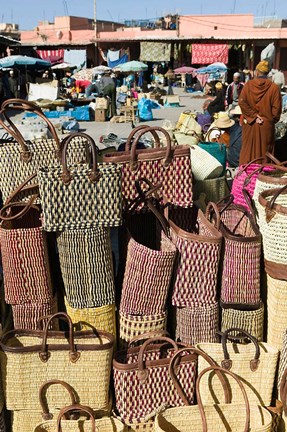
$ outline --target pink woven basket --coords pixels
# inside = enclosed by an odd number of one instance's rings
[[[267,153],[265,158],[261,158],[255,159],[249,163],[244,165],[240,166],[238,171],[234,178],[232,186],[231,193],[234,197],[234,204],[238,204],[244,206],[249,212],[249,208],[247,204],[242,191],[244,186],[248,191],[252,198],[253,196],[256,181],[258,176],[261,171],[266,172],[273,170],[276,167],[272,164],[263,166],[264,163],[266,163],[266,159],[267,157],[272,160],[272,162],[279,165],[281,163]],[[262,161],[262,164],[257,162]]]

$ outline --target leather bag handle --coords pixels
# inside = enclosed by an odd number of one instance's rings
[[[224,360],[222,360],[221,365],[224,369],[229,370],[232,368],[232,361],[228,352],[227,345],[227,341],[229,333],[236,331],[240,333],[242,333],[254,344],[255,348],[255,353],[254,358],[250,360],[250,368],[251,372],[255,372],[257,370],[260,363],[260,348],[257,339],[245,330],[238,328],[231,328],[222,333],[221,341],[224,355]]]
[[[237,375],[233,373],[228,370],[221,368],[218,366],[210,366],[201,372],[198,377],[196,383],[196,394],[198,406],[202,420],[203,432],[208,432],[206,416],[204,411],[204,407],[202,401],[200,393],[200,382],[203,376],[207,373],[213,371],[219,371],[224,374],[230,375],[238,384],[243,395],[246,411],[246,417],[244,429],[244,432],[248,432],[250,429],[250,406],[246,391],[240,379]],[[226,383],[223,385],[226,386]]]
[[[211,221],[211,213],[212,211],[215,215],[215,228],[219,231],[221,219],[220,217],[220,213],[218,207],[215,203],[211,202],[209,202],[206,209],[205,214],[206,218],[210,221]]]
[[[216,131],[219,132],[219,137],[221,133],[221,130],[217,127],[212,127],[212,128],[208,130],[206,134],[204,140],[205,138],[205,142],[211,142],[209,141],[210,139],[210,135],[212,131]]]
[[[144,357],[145,352],[148,346],[154,342],[162,341],[167,342],[172,345],[176,352],[177,351],[179,350],[178,346],[175,341],[168,337],[164,336],[159,336],[157,337],[153,337],[144,342],[143,344],[140,348],[138,356],[138,369],[139,367],[138,374],[138,379],[143,382],[147,379],[148,374],[148,370],[145,366]]]
[[[276,214],[277,210],[285,215],[287,215],[287,207],[280,204],[276,204],[276,200],[281,193],[282,193],[286,194],[287,184],[281,188],[277,188],[266,190],[265,190],[259,194],[259,198],[258,200],[261,205],[266,208],[265,209],[266,220],[268,224],[273,218]],[[273,197],[269,200],[266,199],[267,195]]]
[[[21,147],[21,157],[22,161],[27,162],[31,160],[32,156],[26,144],[25,140],[23,136],[16,126],[12,121],[7,114],[7,110],[23,110],[32,112],[36,114],[44,120],[47,125],[50,132],[51,132],[52,136],[56,143],[57,151],[57,157],[60,158],[61,150],[61,144],[58,135],[54,126],[52,122],[45,116],[43,112],[39,106],[32,102],[20,99],[8,99],[2,103],[0,113],[9,124],[8,127],[0,118],[0,125],[10,134],[18,141]]]
[[[166,151],[165,158],[163,162],[164,167],[168,167],[168,166],[172,160],[171,141],[171,140],[170,136],[166,130],[160,127],[147,127],[146,129],[140,130],[137,136],[133,142],[131,148],[131,153],[130,166],[132,171],[136,171],[138,166],[136,151],[137,149],[137,145],[141,137],[148,132],[157,131],[155,132],[160,132],[165,136],[167,144],[166,147]]]
[[[82,137],[86,139],[91,146],[92,158],[92,169],[88,176],[89,180],[93,183],[97,182],[101,175],[99,170],[98,170],[96,145],[92,137],[87,134],[77,132],[79,133],[73,133],[64,139],[62,143],[63,147],[62,154],[62,169],[63,167],[62,180],[65,185],[71,184],[72,176],[67,166],[67,151],[69,143],[76,137]]]
[[[45,400],[44,396],[49,386],[58,384],[65,388],[69,394],[71,401],[71,405],[73,405],[77,404],[76,395],[75,390],[69,384],[64,381],[56,379],[54,379],[46,382],[41,385],[39,391],[39,399],[42,409],[42,416],[44,420],[50,420],[53,418],[53,414],[49,412],[48,402],[47,404]]]
[[[203,357],[208,363],[211,366],[216,366],[216,364],[210,356],[201,350],[197,348],[193,347],[187,347],[179,350],[175,353],[171,360],[169,367],[169,373],[172,379],[174,385],[179,395],[186,406],[189,406],[190,404],[185,394],[184,393],[182,388],[177,379],[176,374],[175,367],[175,363],[178,357],[187,352]],[[231,399],[230,392],[226,384],[223,374],[217,371],[215,372],[222,384],[224,391],[225,399],[225,403],[230,403]]]
[[[39,352],[39,356],[42,362],[46,363],[50,357],[50,353],[48,350],[48,346],[47,342],[50,323],[56,318],[60,318],[64,320],[68,323],[69,329],[69,338],[68,338],[70,349],[69,356],[71,363],[76,363],[80,356],[80,352],[77,351],[74,341],[74,335],[73,324],[71,319],[66,313],[62,312],[55,313],[57,314],[47,316],[47,321],[44,327],[43,332],[43,338],[42,342],[41,351]]]
[[[142,130],[149,128],[149,126],[147,125],[140,125],[136,127],[135,127],[130,134],[127,139],[127,141],[125,145],[125,150],[126,152],[130,151],[132,141],[137,133]],[[160,142],[158,134],[157,134],[154,130],[150,131],[155,140],[155,147],[160,147]]]
[[[80,411],[85,413],[88,414],[91,421],[91,432],[96,432],[96,430],[97,430],[95,421],[94,412],[91,407],[81,405],[79,404],[73,404],[75,405],[68,406],[61,409],[57,420],[57,432],[62,432],[61,421],[63,416],[68,413],[74,411]]]

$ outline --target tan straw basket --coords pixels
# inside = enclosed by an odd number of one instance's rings
[[[196,385],[196,392],[198,405],[173,408],[167,410],[157,416],[155,422],[155,432],[171,432],[210,431],[214,432],[231,431],[241,431],[272,432],[272,420],[271,415],[265,408],[254,405],[250,405],[245,388],[240,379],[233,373],[222,368],[213,366],[206,369],[200,373]],[[244,402],[240,404],[234,402],[227,404],[206,405],[202,399],[202,390],[199,392],[199,385],[200,381],[204,375],[216,372],[216,370],[228,376],[228,381],[235,381],[237,393],[241,393],[241,398]],[[228,386],[225,385],[224,391],[228,396]],[[238,392],[239,385],[241,392]],[[203,383],[202,389],[205,387]]]
[[[151,332],[158,332],[159,335],[161,335],[163,330],[166,330],[167,316],[167,312],[157,315],[143,316],[126,314],[122,312],[119,312],[119,349],[123,349],[127,348],[129,342],[136,337],[143,334]]]
[[[206,353],[218,364],[238,375],[245,384],[245,388],[247,392],[248,398],[251,404],[267,406],[271,405],[272,392],[274,383],[278,357],[278,350],[272,346],[257,341],[254,337],[241,329],[233,328],[223,333],[221,343],[215,344],[201,343],[196,346]],[[202,399],[204,404],[211,403],[217,403],[213,397],[216,396],[220,402],[224,402],[222,386],[215,375],[211,380],[209,374],[204,376],[202,386]],[[227,337],[235,331],[243,334],[253,343],[244,345],[235,343],[227,343]],[[230,385],[232,400],[235,403],[242,403],[242,397],[238,391],[232,379]],[[203,359],[199,358],[198,365],[198,371],[202,371],[207,366],[207,362]],[[228,382],[230,377],[227,377]]]
[[[230,328],[239,328],[244,330],[249,333],[253,336],[259,341],[263,341],[264,312],[264,305],[262,302],[259,309],[253,310],[246,310],[227,308],[223,307],[225,306],[223,302],[221,302],[222,313],[221,326],[221,331],[224,332]]]
[[[86,406],[78,405],[72,405],[61,409],[57,420],[49,420],[36,426],[34,432],[124,432],[124,425],[118,420],[114,418],[110,417],[94,418],[95,414],[92,409]],[[85,419],[81,416],[79,420],[63,420],[64,415],[68,413],[72,413],[74,411],[80,411],[84,413],[89,415],[90,419]]]
[[[200,181],[200,180],[195,181],[193,191],[195,201],[199,199],[202,192],[205,196],[205,205],[207,205],[210,201],[214,202],[218,202],[228,194],[228,189],[226,180],[225,176],[223,176],[213,179],[208,179]],[[200,208],[204,211],[205,211],[205,208]]]
[[[6,406],[10,410],[18,410],[22,409],[33,410],[42,410],[38,398],[38,390],[41,385],[52,378],[62,380],[68,383],[77,393],[81,403],[106,411],[109,406],[109,390],[111,366],[114,338],[110,333],[100,331],[96,334],[92,331],[78,332],[74,333],[72,322],[66,313],[58,313],[48,318],[44,330],[15,330],[5,333],[2,337],[0,343],[1,349],[0,356]],[[56,318],[63,318],[69,323],[69,340],[67,340],[67,332],[48,331],[51,320]],[[52,389],[50,398],[51,406],[62,407],[65,394],[61,389]]]
[[[108,305],[100,307],[93,308],[89,308],[77,309],[70,306],[66,298],[65,299],[65,304],[67,313],[70,317],[72,321],[76,326],[76,330],[91,330],[92,327],[110,333],[114,336],[116,336],[116,326],[115,309],[115,305]]]
[[[125,424],[124,431],[125,432],[153,432],[154,430],[154,420],[149,420],[149,421],[141,423],[131,424]]]
[[[268,314],[267,329],[267,343],[281,350],[282,348],[283,336],[287,328],[287,281],[275,279],[268,275],[267,276],[267,310]]]

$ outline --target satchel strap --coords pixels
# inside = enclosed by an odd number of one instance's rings
[[[137,133],[148,128],[150,128],[150,126],[146,125],[140,125],[135,128],[132,131],[128,137],[127,142],[126,140],[125,150],[126,152],[130,151],[132,141]],[[160,147],[160,142],[158,134],[153,130],[152,131],[148,131],[151,133],[155,140],[155,147]]]
[[[177,351],[172,358],[170,362],[169,369],[169,373],[176,389],[183,402],[187,406],[191,405],[183,391],[183,389],[178,380],[176,374],[176,366],[181,356],[187,355],[186,353],[194,354],[201,357],[206,360],[207,363],[212,366],[216,366],[216,364],[212,358],[208,354],[201,350],[197,348],[193,347],[186,347]],[[225,383],[225,379],[220,371],[215,372],[222,384],[224,391],[225,399],[225,403],[230,403],[231,399],[230,390],[226,387]]]
[[[146,129],[140,130],[136,138],[133,142],[131,148],[131,155],[130,166],[132,171],[136,171],[138,167],[136,149],[137,151],[137,145],[141,137],[145,134],[149,132],[155,131],[156,132],[160,132],[165,136],[167,145],[166,146],[166,151],[165,158],[163,162],[164,167],[168,167],[172,160],[173,156],[172,157],[171,144],[171,139],[169,133],[164,129],[160,127],[147,127]]]
[[[67,185],[71,182],[72,178],[71,172],[69,170],[67,164],[67,153],[68,147],[70,143],[73,139],[77,137],[81,137],[85,138],[90,145],[91,149],[92,157],[92,167],[91,171],[88,175],[89,180],[93,183],[97,182],[100,178],[101,174],[98,168],[97,157],[97,151],[95,142],[91,136],[85,133],[81,133],[73,133],[64,139],[62,143],[63,144],[62,157],[62,165],[63,171],[62,176],[62,180],[65,185]]]
[[[32,112],[36,114],[44,120],[47,125],[50,132],[51,132],[52,136],[55,141],[57,150],[56,151],[59,159],[61,152],[61,144],[57,133],[55,128],[53,124],[44,114],[39,106],[32,102],[20,99],[10,99],[2,102],[1,108],[0,115],[2,115],[9,125],[8,127],[0,118],[0,124],[8,133],[12,135],[15,140],[20,143],[21,149],[21,158],[24,162],[28,162],[31,160],[32,156],[26,144],[24,137],[8,115],[7,111],[11,110],[23,110]]]
[[[77,404],[77,396],[75,391],[72,386],[64,381],[56,379],[54,379],[46,382],[41,385],[39,391],[39,399],[42,409],[42,416],[44,420],[50,420],[53,418],[53,414],[49,412],[48,404],[46,403],[45,398],[45,394],[48,388],[52,385],[56,385],[56,384],[60,385],[66,389],[67,390],[71,400],[71,405],[73,405]]]
[[[57,432],[62,432],[61,421],[63,417],[66,414],[70,412],[77,411],[83,412],[87,414],[88,414],[89,417],[91,421],[91,432],[96,432],[95,415],[94,411],[90,407],[81,405],[79,404],[75,404],[70,406],[61,409],[57,420]]]
[[[219,371],[224,374],[231,376],[237,383],[243,395],[246,411],[246,417],[244,429],[244,432],[248,432],[250,429],[250,406],[246,391],[239,377],[235,374],[229,371],[218,366],[210,366],[202,371],[199,375],[196,382],[196,395],[198,406],[202,421],[202,428],[203,432],[207,432],[208,430],[206,416],[205,414],[200,392],[200,382],[203,376],[207,373],[214,371],[214,372]],[[223,386],[224,390],[227,386],[226,382],[224,382]],[[236,406],[234,415],[236,416]]]
[[[258,200],[260,204],[264,207],[265,207],[266,219],[267,222],[270,222],[275,215],[277,211],[282,214],[287,215],[287,207],[279,204],[276,204],[276,200],[279,196],[281,194],[286,194],[287,192],[287,183],[286,185],[281,188],[280,188],[265,190],[259,194],[259,198]],[[267,195],[272,197],[270,201],[266,199]]]
[[[254,358],[250,360],[250,368],[251,372],[255,372],[258,368],[260,361],[259,356],[260,358],[260,348],[257,339],[245,330],[238,328],[231,328],[223,332],[221,341],[224,355],[224,360],[222,360],[221,365],[224,369],[230,370],[232,367],[232,361],[228,352],[227,345],[227,341],[229,333],[231,333],[235,331],[245,335],[254,345],[255,347],[255,353]]]

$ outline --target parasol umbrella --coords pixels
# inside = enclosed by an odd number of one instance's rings
[[[181,66],[183,67],[180,67],[174,70],[174,73],[177,74],[192,74],[198,69],[191,67],[185,66]]]
[[[227,71],[227,67],[224,63],[218,62],[217,62],[209,65],[208,66],[197,69],[197,74],[213,73],[220,72],[225,72]]]
[[[58,64],[51,67],[52,70],[64,70],[76,68],[78,66],[65,62]]]
[[[19,55],[11,55],[13,56],[8,56],[1,59],[0,60],[0,68],[15,68],[19,70],[39,70],[51,67],[51,63],[47,61],[37,58]]]
[[[111,71],[111,68],[107,66],[103,65],[99,65],[101,66],[94,67],[93,70],[94,75],[100,74]]]
[[[94,73],[92,68],[84,68],[86,69],[82,69],[73,74],[72,77],[76,79],[77,80],[83,80],[92,82],[93,81]]]
[[[137,61],[131,61],[122,64],[116,67],[115,70],[122,72],[139,72],[144,71],[148,69],[148,65],[147,65],[144,63]]]

